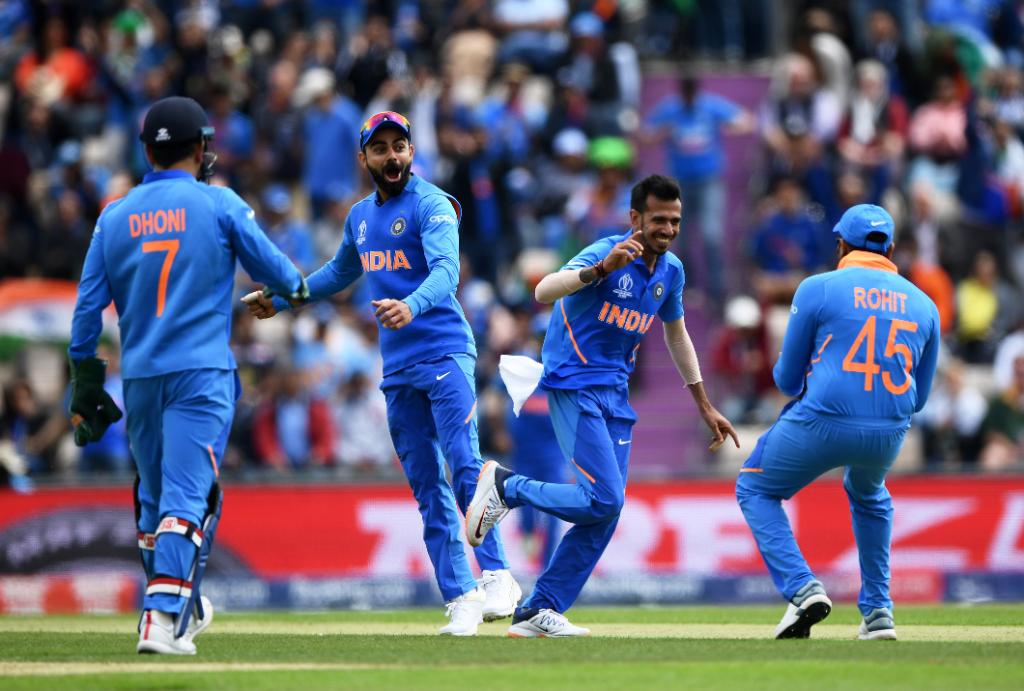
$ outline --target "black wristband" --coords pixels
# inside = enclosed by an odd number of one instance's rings
[[[601,279],[607,277],[608,273],[604,268],[602,259],[593,266],[593,267],[598,278]]]

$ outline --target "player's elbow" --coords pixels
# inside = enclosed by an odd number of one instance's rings
[[[538,285],[534,293],[535,300],[539,303],[544,304],[551,304],[555,301],[551,295],[539,285]]]
[[[797,379],[788,375],[788,373],[778,367],[773,370],[773,378],[778,389],[786,396],[795,397],[802,391],[803,385],[802,379]]]

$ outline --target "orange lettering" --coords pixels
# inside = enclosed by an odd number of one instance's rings
[[[905,307],[905,303],[907,295],[903,293],[897,293],[900,301],[900,311],[902,315],[906,313]]]
[[[364,273],[370,271],[368,259],[368,254],[365,252],[359,255],[363,268]]]
[[[168,232],[179,232],[183,230],[183,228],[180,222],[179,215],[184,209],[175,209],[167,212],[168,224]]]
[[[142,228],[142,234],[147,235],[153,234],[153,216],[152,212],[145,212],[140,215]]]
[[[140,236],[142,231],[141,226],[141,221],[138,214],[130,214],[129,219],[130,231],[131,237],[136,238]]]
[[[627,314],[627,311],[617,305],[613,305],[607,319],[608,323],[612,323],[614,321],[619,328],[623,328]]]
[[[381,270],[385,264],[385,260],[384,253],[379,251],[372,251],[370,254],[370,271],[376,271]]]
[[[156,233],[163,234],[167,229],[168,223],[166,211],[162,209],[155,212],[154,217],[154,228]]]
[[[394,259],[394,270],[403,269],[411,269],[411,266],[407,259],[403,250],[400,249],[395,252]]]
[[[875,288],[871,288],[867,294],[867,304],[872,309],[879,309],[881,302],[881,295],[879,289]]]
[[[649,314],[644,316],[644,321],[640,328],[640,332],[643,334],[647,333],[653,324],[654,316],[653,314]]]
[[[855,308],[862,307],[867,309],[866,298],[866,290],[862,287],[854,287],[854,304]]]
[[[604,321],[608,313],[610,306],[609,302],[605,301],[600,312],[598,317],[600,321]]]
[[[642,320],[642,314],[634,310],[629,310],[628,317],[626,321],[625,327],[627,331],[636,331]]]

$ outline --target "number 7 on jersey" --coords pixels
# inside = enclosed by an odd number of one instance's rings
[[[158,252],[166,252],[163,262],[159,278],[157,294],[156,317],[161,317],[165,307],[167,288],[171,268],[181,242],[177,239],[165,240],[143,242],[141,246],[143,253]]]

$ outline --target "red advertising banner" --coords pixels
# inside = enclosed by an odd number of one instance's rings
[[[407,575],[424,576],[430,574],[417,507],[406,486],[359,486],[245,485],[227,487],[223,516],[216,538],[217,546],[210,567],[212,574],[263,578]],[[1024,571],[1024,477],[894,478],[888,483],[896,504],[891,560],[894,571]],[[764,573],[763,565],[734,499],[732,482],[719,480],[636,484],[630,487],[618,530],[598,568],[600,574],[636,573],[717,574]],[[29,495],[0,491],[0,575],[110,570],[138,571],[130,488],[43,489]],[[785,504],[805,555],[816,570],[836,573],[857,571],[857,558],[847,500],[839,481],[819,481]],[[514,569],[526,572],[536,569],[524,552],[514,511],[502,526],[506,549]]]

